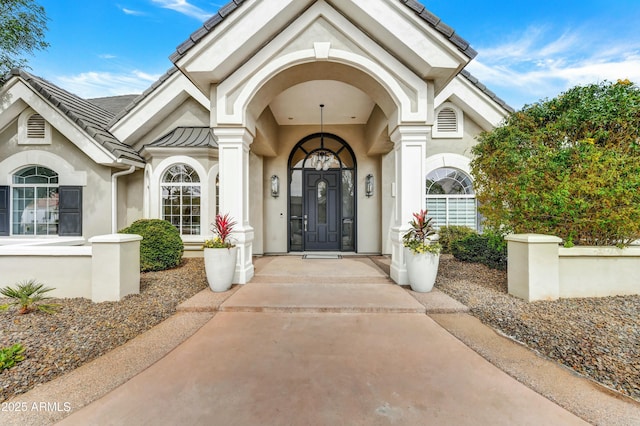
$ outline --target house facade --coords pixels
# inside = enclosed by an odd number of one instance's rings
[[[512,110],[463,68],[477,55],[467,42],[415,0],[234,0],[221,9],[170,56],[174,66],[143,94],[133,99],[123,97],[85,100],[25,71],[15,70],[0,91],[0,245],[26,239],[61,240],[112,233],[141,218],[166,218],[180,230],[187,249],[198,249],[211,234],[210,225],[217,212],[228,213],[238,222],[234,236],[240,249],[235,282],[246,283],[253,277],[252,255],[310,251],[391,254],[393,280],[407,284],[401,239],[414,212],[428,207],[438,226],[453,224],[479,226],[469,164],[476,135],[497,125]]]

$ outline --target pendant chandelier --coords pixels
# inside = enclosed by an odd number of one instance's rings
[[[324,148],[323,116],[323,112],[324,104],[320,104],[320,149],[315,152],[313,157],[311,161],[311,166],[315,168],[318,171],[322,170],[327,171],[334,160],[334,157],[332,153]]]

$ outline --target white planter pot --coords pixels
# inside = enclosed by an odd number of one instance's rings
[[[223,292],[229,290],[232,284],[236,266],[237,252],[237,247],[231,248],[204,248],[204,255],[205,269],[208,283],[212,291],[217,292]]]
[[[432,290],[435,283],[439,264],[440,254],[424,253],[415,254],[409,249],[405,247],[404,251],[409,282],[412,290],[418,292],[428,292]]]

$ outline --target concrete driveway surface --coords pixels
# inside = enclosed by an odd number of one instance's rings
[[[391,284],[372,262],[356,258],[336,260],[304,260],[292,257],[275,257],[262,264],[253,282],[242,287],[221,305],[218,313],[193,335],[160,360],[109,393],[60,421],[61,425],[427,425],[570,425],[587,423],[507,375],[455,338],[425,314],[424,307],[399,286]],[[198,303],[209,297],[204,292]]]

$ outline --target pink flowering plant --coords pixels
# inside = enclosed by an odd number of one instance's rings
[[[228,214],[223,215],[217,214],[215,220],[212,224],[212,230],[214,237],[205,241],[203,247],[206,248],[231,248],[236,246],[230,240],[230,236],[233,231],[234,226],[237,224]]]
[[[439,254],[442,248],[440,244],[431,238],[435,233],[431,221],[432,223],[433,218],[427,218],[427,210],[421,210],[419,213],[413,213],[414,219],[410,222],[411,228],[403,237],[403,242],[404,246],[409,248],[414,253],[426,253]]]

